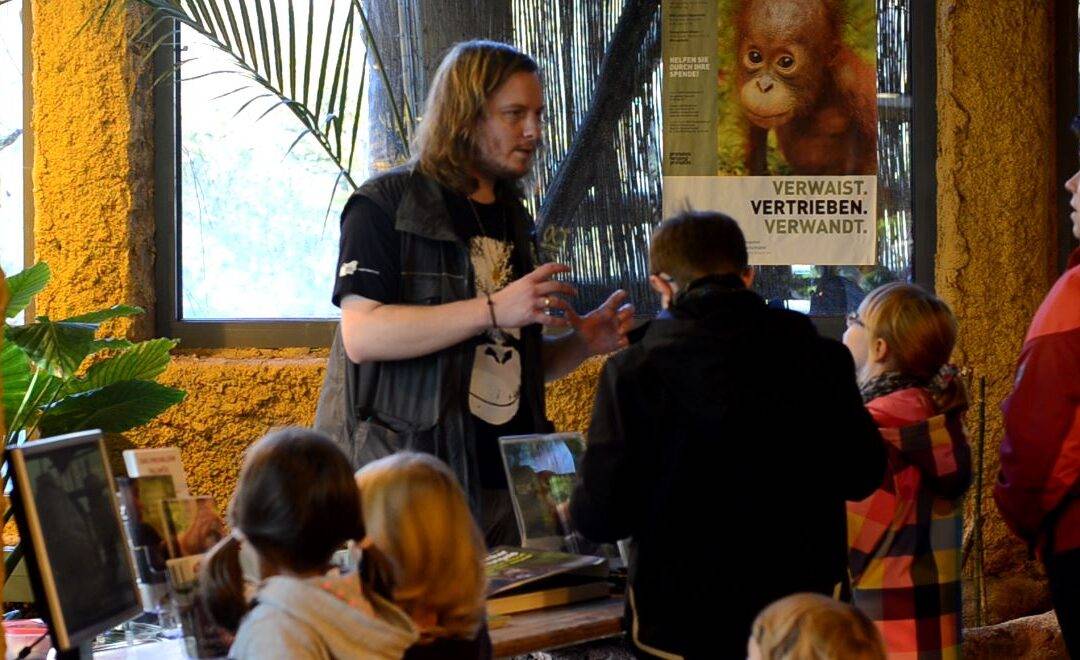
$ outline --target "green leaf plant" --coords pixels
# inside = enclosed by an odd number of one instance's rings
[[[4,340],[0,349],[0,383],[5,447],[21,444],[37,434],[52,436],[88,429],[99,429],[107,433],[120,433],[145,424],[186,397],[186,392],[155,382],[170,362],[170,350],[179,342],[164,337],[141,342],[97,337],[100,324],[106,320],[143,314],[142,308],[123,305],[55,321],[44,315],[21,326],[8,325],[9,321],[22,312],[49,281],[50,269],[42,262],[7,279],[6,285],[10,294],[2,322]],[[20,547],[6,558],[5,567],[9,576],[22,553]],[[11,518],[10,507],[3,515],[4,525]],[[4,493],[8,486],[9,472],[3,476]],[[79,370],[86,361],[91,363],[84,371]]]
[[[287,153],[308,134],[314,138],[339,170],[338,180],[344,179],[354,190],[358,185],[352,175],[369,61],[382,82],[403,153],[407,160],[410,129],[415,119],[405,95],[399,107],[376,44],[368,18],[360,0],[286,0],[103,0],[97,19],[99,23],[126,1],[130,1],[150,8],[136,31],[136,39],[151,42],[150,51],[140,64],[146,67],[159,47],[175,48],[176,33],[169,27],[182,24],[197,32],[215,47],[232,56],[237,71],[214,71],[203,75],[238,73],[249,80],[218,98],[253,89],[258,93],[240,106],[237,115],[259,98],[276,98],[275,102],[258,116],[255,122],[279,106],[288,109],[299,123],[299,132]],[[316,5],[329,8],[324,24],[313,21]],[[307,5],[307,21],[297,21],[295,7]],[[354,31],[361,30],[364,48],[353,49]],[[154,82],[171,79],[184,60]],[[359,76],[350,77],[350,70],[361,72]]]
[[[3,319],[4,344],[0,352],[0,373],[3,379],[3,412],[6,426],[5,445],[23,442],[37,430],[50,436],[93,428],[109,433],[119,433],[144,424],[185,397],[184,391],[158,384],[155,380],[167,367],[176,340],[161,338],[140,342],[97,337],[100,324],[106,320],[143,314],[142,308],[123,305],[54,321],[47,316],[39,316],[32,322],[19,326],[7,325],[49,281],[49,267],[42,262],[8,279],[10,298]],[[82,375],[78,370],[88,358],[95,358]]]

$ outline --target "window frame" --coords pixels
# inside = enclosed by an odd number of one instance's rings
[[[34,141],[33,124],[33,62],[32,47],[34,30],[33,24],[32,0],[21,0],[21,10],[23,25],[23,194],[23,255],[24,269],[34,265],[35,257],[34,223],[35,211],[33,192]],[[33,298],[23,313],[27,322],[35,316],[35,306]]]
[[[182,282],[180,264],[182,206],[178,191],[181,174],[179,152],[182,136],[179,108],[181,76],[169,73],[175,72],[181,49],[179,26],[175,21],[162,21],[154,40],[172,34],[171,47],[161,46],[154,55],[153,80],[158,81],[153,91],[155,154],[154,158],[155,198],[154,202],[156,259],[155,268],[155,312],[156,334],[179,339],[183,348],[250,348],[329,347],[339,320],[243,319],[192,321],[181,319],[179,305]],[[329,298],[332,283],[328,282],[325,295]]]
[[[23,213],[22,218],[22,271],[34,265],[35,250],[34,235],[33,162],[33,134],[32,127],[33,111],[32,40],[33,36],[32,5],[31,0],[20,0],[17,9],[22,26],[22,47],[21,51],[22,73],[22,150],[22,181],[21,192]],[[23,319],[32,319],[34,315],[34,298],[21,314]],[[5,275],[9,278],[17,273],[7,271]]]

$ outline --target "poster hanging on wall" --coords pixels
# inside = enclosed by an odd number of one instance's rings
[[[746,235],[751,264],[761,265],[872,265],[876,259],[877,155],[876,48],[876,0],[667,0],[662,4],[663,76],[664,218],[687,209],[720,211],[736,219]]]

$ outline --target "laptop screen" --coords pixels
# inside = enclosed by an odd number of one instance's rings
[[[602,556],[612,558],[619,555],[614,545],[590,542],[574,529],[569,514],[569,501],[577,480],[577,474],[585,449],[584,437],[578,433],[557,433],[502,437],[498,440],[523,547]]]

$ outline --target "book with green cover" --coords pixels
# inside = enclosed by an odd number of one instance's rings
[[[547,581],[559,576],[568,575],[604,580],[609,574],[607,560],[602,557],[521,548],[510,546],[499,546],[492,549],[488,554],[485,561],[485,568],[488,580],[488,597],[495,596],[520,589],[527,586],[538,589],[544,588]]]
[[[224,524],[217,514],[213,498],[206,496],[193,497],[164,499],[161,503],[162,513],[165,522],[166,538],[170,559],[205,553],[227,534]]]
[[[141,477],[116,477],[119,494],[119,499],[122,516],[131,546],[135,549],[136,563],[141,579],[149,579],[147,570],[164,571],[167,552],[165,540],[166,529],[161,506],[161,501],[175,497],[174,483],[169,476],[145,476]]]

